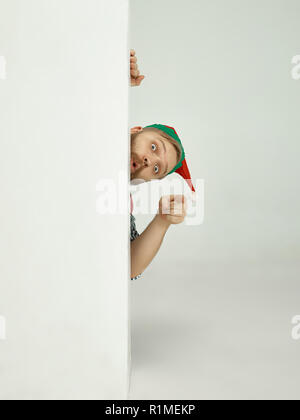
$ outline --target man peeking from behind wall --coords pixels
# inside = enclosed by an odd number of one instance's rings
[[[171,173],[176,172],[182,176],[187,182],[192,190],[195,191],[191,181],[189,171],[185,159],[185,153],[180,139],[174,128],[161,124],[153,124],[144,128],[140,126],[131,128],[131,145],[130,180],[137,179],[147,182],[154,180],[161,180]],[[141,277],[141,274],[152,261],[160,248],[165,235],[172,224],[178,224],[184,221],[186,214],[186,199],[184,195],[166,195],[161,198],[158,207],[158,212],[154,218],[143,232],[139,234],[136,229],[135,218],[132,213],[133,207],[132,196],[131,199],[131,281]],[[130,80],[131,86],[140,86],[145,77],[139,72],[135,50],[130,50]]]

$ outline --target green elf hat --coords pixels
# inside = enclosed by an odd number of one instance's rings
[[[158,124],[154,124],[146,127],[145,128],[151,127],[156,128],[164,132],[171,137],[177,141],[181,149],[182,153],[180,161],[168,174],[169,175],[175,172],[177,173],[184,178],[189,186],[194,193],[195,189],[192,183],[190,174],[186,161],[185,156],[185,152],[180,139],[177,133],[174,128],[166,125]]]

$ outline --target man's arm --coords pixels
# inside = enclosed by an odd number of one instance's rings
[[[135,277],[143,272],[146,268],[151,262],[157,253],[162,243],[164,237],[170,225],[164,221],[157,215],[151,222],[145,230],[136,239],[131,242],[131,277]]]
[[[186,203],[184,195],[171,195],[162,197],[160,201],[158,213],[141,235],[131,242],[131,278],[136,277],[144,271],[154,258],[161,246],[165,235],[171,224],[175,224],[182,223],[186,214]]]

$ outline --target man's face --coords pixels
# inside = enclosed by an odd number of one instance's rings
[[[146,181],[149,181],[153,179],[162,179],[177,165],[177,154],[174,145],[154,130],[145,130],[141,127],[135,127],[131,130],[131,134],[135,134],[131,138],[131,160],[130,164],[131,170],[131,180],[136,179],[142,179]]]

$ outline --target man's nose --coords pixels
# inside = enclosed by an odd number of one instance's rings
[[[143,160],[144,165],[148,167],[149,166],[151,165],[151,162],[149,157],[147,156],[145,156]]]

